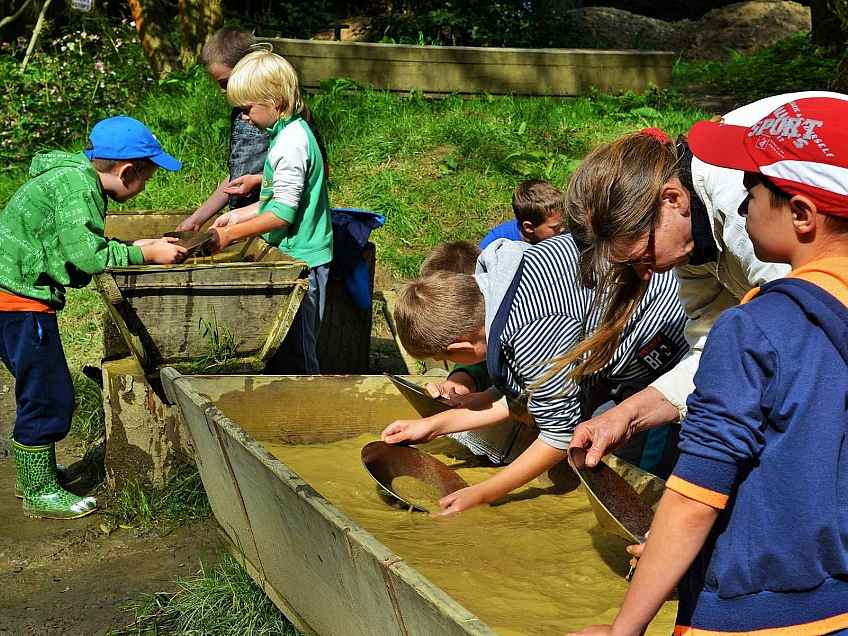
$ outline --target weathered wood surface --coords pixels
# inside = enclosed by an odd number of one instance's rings
[[[264,362],[276,352],[289,328],[307,287],[304,263],[292,259],[260,239],[254,239],[230,247],[220,255],[193,258],[180,265],[147,265],[110,268],[94,278],[109,314],[132,354],[146,372],[151,372],[165,364],[192,362],[227,352],[236,362],[234,367],[261,371]],[[123,240],[162,235],[175,227],[184,216],[184,211],[126,212],[107,215],[107,234]],[[216,340],[229,340],[226,346],[216,344]]]
[[[671,52],[643,51],[609,51],[570,49],[533,49],[424,46],[268,38],[277,52],[286,57],[296,69],[302,85],[318,88],[320,81],[335,77],[351,78],[375,88],[402,91],[420,90],[429,93],[470,93],[554,95],[584,95],[594,88],[602,92],[644,91],[652,84],[662,88],[670,86],[672,65],[676,56]]]
[[[180,405],[194,436],[199,469],[216,518],[231,540],[243,550],[250,571],[290,620],[305,633],[323,636],[354,634],[365,636],[496,636],[496,633],[342,513],[254,440],[298,439],[304,442],[377,431],[392,417],[414,417],[414,412],[383,376],[360,376],[297,378],[265,376],[180,376],[170,368],[162,371],[166,392]],[[422,377],[409,378],[421,384]]]
[[[132,357],[103,362],[103,400],[106,434],[106,452],[104,460],[107,481],[111,491],[119,493],[124,486],[133,481],[146,491],[153,487],[161,486],[179,475],[193,460],[191,435],[178,408],[168,403],[149,381],[142,369]]]

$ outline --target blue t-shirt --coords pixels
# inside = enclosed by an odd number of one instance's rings
[[[514,219],[500,224],[494,227],[482,240],[479,245],[480,249],[485,249],[488,245],[498,239],[503,238],[515,241],[523,241],[517,220]]]

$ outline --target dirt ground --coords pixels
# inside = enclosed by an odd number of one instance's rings
[[[0,636],[96,636],[132,623],[132,614],[121,611],[121,607],[145,593],[174,590],[175,575],[189,576],[198,572],[201,558],[214,559],[219,543],[217,531],[211,522],[175,530],[165,536],[151,535],[136,536],[132,530],[118,528],[107,535],[108,519],[97,513],[76,520],[64,521],[26,518],[22,513],[21,500],[14,497],[15,465],[10,439],[13,427],[15,408],[13,379],[0,364],[0,591]],[[69,489],[82,495],[89,487],[80,473],[81,449],[66,441],[57,446],[58,460],[68,466],[73,480]]]

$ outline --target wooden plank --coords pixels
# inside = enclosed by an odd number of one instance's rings
[[[195,460],[215,517],[219,524],[227,533],[233,542],[251,563],[261,564],[249,519],[244,508],[239,487],[232,473],[229,461],[221,445],[220,436],[215,419],[220,413],[208,399],[197,392],[189,381],[178,376],[170,379],[172,393],[192,433]]]
[[[545,95],[584,95],[594,88],[602,92],[645,91],[651,84],[664,88],[670,85],[674,54],[670,52],[646,51],[605,51],[570,49],[530,49],[421,46],[267,38],[279,53],[287,58],[296,69],[303,85],[316,88],[322,80],[333,77],[351,78],[378,89],[402,91],[418,90],[435,93],[511,93]]]

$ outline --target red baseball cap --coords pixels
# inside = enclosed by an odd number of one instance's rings
[[[787,102],[750,127],[707,121],[697,122],[689,132],[688,139],[692,154],[704,162],[721,167],[760,173],[778,187],[791,195],[803,195],[814,201],[821,212],[841,216],[848,216],[848,101],[831,97],[810,97]]]

